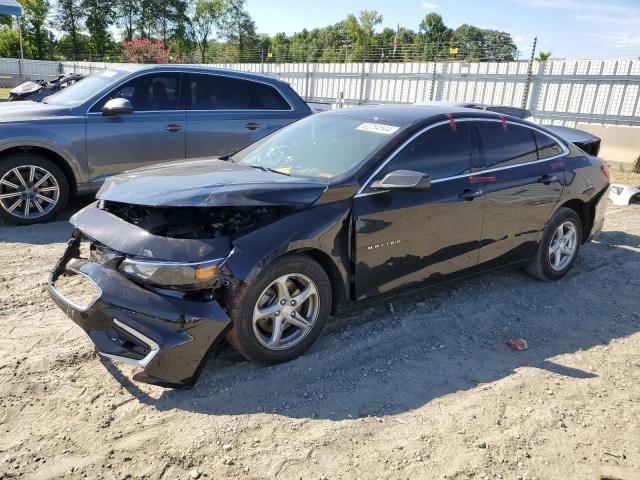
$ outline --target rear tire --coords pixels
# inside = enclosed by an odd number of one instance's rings
[[[537,251],[536,258],[525,270],[535,278],[545,281],[554,281],[563,277],[573,266],[578,256],[582,239],[582,223],[576,212],[568,208],[560,207],[547,224]]]
[[[227,339],[244,358],[255,362],[273,364],[289,361],[301,355],[319,336],[330,314],[332,303],[332,293],[330,281],[324,269],[314,260],[304,255],[290,255],[277,260],[270,265],[251,283],[239,287],[229,302],[228,311],[234,327],[227,333]]]
[[[11,155],[0,161],[0,217],[8,222],[19,225],[28,225],[47,222],[55,218],[65,208],[69,195],[69,183],[67,177],[57,165],[48,159],[36,154],[26,153],[20,153]]]

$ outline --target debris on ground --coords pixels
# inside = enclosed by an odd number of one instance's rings
[[[510,340],[506,343],[512,350],[517,351],[523,351],[528,349],[528,344],[526,340],[521,338],[520,339],[514,340]]]

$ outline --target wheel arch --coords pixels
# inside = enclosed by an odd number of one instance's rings
[[[6,158],[14,154],[25,153],[32,153],[38,155],[51,161],[59,167],[66,176],[70,190],[70,194],[77,194],[77,179],[73,169],[67,160],[62,154],[44,146],[34,145],[23,145],[21,146],[11,146],[0,151],[0,162]]]
[[[564,207],[573,210],[577,214],[581,221],[582,227],[581,237],[582,243],[585,243],[589,237],[595,220],[595,208],[592,202],[586,202],[580,199],[575,198],[566,201],[557,207],[556,212],[559,208]]]
[[[345,303],[348,296],[347,287],[344,282],[339,269],[332,258],[325,252],[319,249],[313,248],[300,248],[288,251],[278,258],[294,255],[302,255],[307,256],[319,263],[329,277],[332,289],[332,307],[331,312],[334,313],[341,306]]]

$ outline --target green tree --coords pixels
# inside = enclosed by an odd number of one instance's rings
[[[74,55],[84,53],[85,51],[79,37],[83,28],[83,23],[86,16],[83,6],[82,0],[59,0],[54,13],[54,25],[68,36],[70,40],[70,51],[65,53],[70,53]]]
[[[112,0],[84,0],[84,7],[86,14],[86,19],[85,23],[90,37],[90,53],[101,56],[106,55],[113,49],[113,40],[109,28],[115,20],[116,14],[116,3]]]
[[[49,12],[50,5],[48,0],[21,0],[21,4],[23,8],[23,17],[22,21],[25,47],[25,50],[34,50],[31,55],[39,59],[43,59],[47,57],[48,37],[48,31],[45,27],[46,18]]]
[[[357,18],[353,15],[348,15],[347,19],[340,23],[351,47],[351,53],[349,57],[352,61],[361,61],[366,59],[372,55],[371,48],[374,38],[374,30],[376,26],[382,23],[384,17],[374,10],[363,10]]]
[[[215,35],[216,30],[220,28],[223,17],[225,13],[225,5],[223,0],[195,0],[191,6],[191,14],[190,27],[193,38],[200,53],[202,63],[206,63],[206,56],[211,38]]]
[[[426,15],[424,19],[420,22],[419,27],[418,39],[420,44],[422,44],[422,51],[421,60],[431,61],[444,56],[448,55],[449,45],[453,32],[450,28],[446,26],[441,15],[433,12]]]
[[[257,47],[257,39],[255,23],[246,9],[246,0],[227,0],[226,5],[225,14],[221,23],[222,31],[227,40],[238,48],[238,60],[242,56],[244,51],[246,56],[247,51]]]
[[[176,40],[183,41],[185,38],[187,25],[186,6],[182,0],[156,0],[154,3],[155,16],[156,20],[154,25],[157,36],[163,41],[165,50],[171,40]]]
[[[544,62],[550,59],[552,55],[552,51],[543,52],[541,51],[536,59],[539,62]]]
[[[20,53],[19,46],[19,35],[17,29],[2,26],[0,29],[0,57],[15,58],[19,57]]]
[[[116,10],[117,14],[117,21],[118,25],[124,28],[124,32],[123,36],[127,41],[131,41],[134,37],[134,33],[140,13],[140,0],[117,0]]]
[[[86,52],[90,51],[91,38],[87,35],[81,33],[77,33],[74,39],[70,34],[64,34],[59,38],[57,40],[54,47],[54,55],[58,58],[69,58],[71,52],[72,52],[75,47],[80,54]]]

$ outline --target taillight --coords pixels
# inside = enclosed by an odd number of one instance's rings
[[[601,164],[600,168],[603,174],[604,174],[608,181],[610,181],[610,173],[608,165],[604,164]]]

